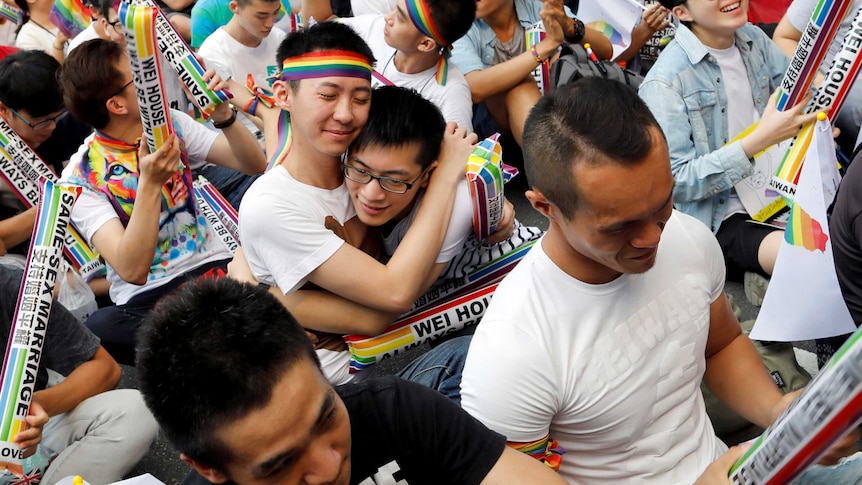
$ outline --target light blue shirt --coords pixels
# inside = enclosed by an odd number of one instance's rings
[[[475,19],[468,33],[453,43],[452,60],[464,75],[476,70],[482,70],[492,66],[494,58],[494,49],[498,41],[493,30],[484,20]],[[539,13],[542,7],[542,2],[535,0],[514,0],[516,15],[521,26],[525,29],[541,21]],[[566,6],[565,11],[568,16],[575,17]]]
[[[662,53],[640,87],[639,93],[651,110],[667,138],[672,171],[675,179],[673,199],[675,208],[699,219],[716,232],[722,222],[733,186],[753,172],[753,162],[745,154],[740,142],[728,143],[727,94],[719,65],[703,44],[687,27],[680,25],[675,38]],[[771,93],[779,86],[788,64],[788,59],[762,30],[750,24],[746,24],[735,32],[735,42],[746,68],[756,110],[762,115]]]

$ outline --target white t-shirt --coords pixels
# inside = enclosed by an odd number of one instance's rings
[[[123,304],[137,294],[162,286],[178,276],[209,262],[232,258],[232,254],[219,239],[205,229],[201,232],[193,226],[207,228],[206,221],[194,205],[194,217],[188,209],[189,200],[193,200],[193,194],[174,194],[175,208],[165,210],[164,205],[160,219],[159,242],[154,259],[159,258],[164,262],[157,272],[152,271],[145,285],[132,284],[125,281],[108,265],[107,279],[111,284],[110,297],[117,304]],[[73,207],[71,218],[83,235],[92,245],[92,237],[104,224],[119,217],[113,204],[102,195],[85,186]],[[218,134],[209,130],[185,114],[177,111],[171,111],[172,115],[176,121],[189,159],[190,168],[201,164],[206,158]],[[72,158],[62,174],[61,181],[69,183],[77,167],[82,164],[82,157],[92,139],[92,135]],[[184,248],[182,242],[187,237],[205,237],[205,243],[198,249],[191,251]]]
[[[722,253],[711,231],[696,219],[675,211],[663,232],[655,266],[644,274],[622,276],[607,284],[589,285],[572,278],[551,261],[539,243],[501,283],[472,340],[462,377],[462,407],[490,428],[506,436],[511,442],[532,442],[549,435],[565,449],[560,472],[568,482],[600,484],[647,483],[666,485],[693,483],[700,473],[727,448],[715,436],[699,388],[706,365],[704,353],[709,329],[709,306],[722,293],[725,271]]]
[[[438,84],[436,80],[436,65],[419,73],[407,74],[398,71],[394,59],[397,50],[387,44],[384,36],[385,20],[383,15],[364,15],[355,17],[338,19],[339,21],[351,27],[368,43],[376,60],[376,71],[397,86],[414,89],[440,109],[446,121],[452,121],[472,132],[472,97],[466,80],[453,62],[449,62],[447,81],[445,85]],[[372,85],[376,87],[383,84],[374,77]]]
[[[270,76],[276,75],[279,71],[279,67],[276,62],[276,50],[286,35],[281,29],[273,28],[268,36],[256,47],[249,47],[242,44],[228,34],[224,27],[220,27],[204,40],[198,52],[208,67],[214,68],[219,76],[226,80],[233,79],[236,83],[245,86],[247,75],[251,74],[258,85],[271,88]],[[255,135],[259,130],[247,117],[243,116],[239,120]]]
[[[48,53],[50,56],[53,51],[53,44],[60,30],[55,26],[46,26],[48,30],[37,25],[31,20],[23,25],[18,33],[15,42],[15,46],[21,50],[39,50]]]
[[[67,50],[67,54],[86,41],[99,38],[98,34],[95,30],[95,23],[91,23],[87,28],[70,40],[68,46]]]
[[[354,16],[357,16],[369,14],[377,14],[384,15],[395,10],[397,4],[397,0],[351,0],[351,9]]]

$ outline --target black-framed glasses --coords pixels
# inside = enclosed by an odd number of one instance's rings
[[[123,34],[123,24],[122,26],[121,21],[119,18],[113,21],[108,21],[106,16],[106,21],[108,25],[112,27],[115,32],[119,34]]]
[[[360,184],[367,184],[373,180],[377,180],[381,188],[389,192],[400,194],[404,194],[408,191],[427,173],[431,166],[430,164],[424,169],[417,178],[410,182],[384,176],[379,176],[371,173],[363,169],[349,165],[346,163],[342,163],[343,174],[347,179]]]
[[[133,83],[133,79],[131,80],[125,84],[115,92],[109,96],[108,97],[107,99],[109,99],[120,94],[129,86]]]
[[[48,127],[53,123],[57,123],[63,118],[67,115],[67,111],[64,109],[56,116],[43,120],[34,123],[24,117],[14,109],[9,108],[13,115],[18,118],[22,121],[28,126],[35,131],[39,131],[44,129]]]

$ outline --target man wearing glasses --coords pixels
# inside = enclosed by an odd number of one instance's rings
[[[115,0],[94,0],[87,4],[90,11],[91,22],[89,26],[71,40],[70,39],[68,50],[70,52],[77,47],[88,40],[99,38],[116,42],[124,43],[123,28],[119,19]]]

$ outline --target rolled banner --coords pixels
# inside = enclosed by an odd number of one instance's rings
[[[1,373],[2,385],[0,392],[0,468],[20,473],[23,460],[23,450],[19,450],[14,438],[26,425],[25,420],[35,388],[37,372],[53,298],[53,294],[57,277],[62,270],[63,263],[61,255],[72,206],[81,189],[57,186],[46,180],[42,182],[42,197],[40,201],[21,287]]]
[[[227,90],[211,91],[202,77],[206,71],[188,45],[179,34],[155,2],[143,0],[138,5],[145,5],[153,9],[157,12],[155,19],[157,45],[159,50],[176,73],[180,81],[188,90],[194,103],[200,110],[205,119],[209,118],[217,106],[231,99],[232,95]]]
[[[811,86],[838,30],[842,21],[854,3],[854,0],[819,0],[813,11],[810,19],[797,45],[796,49],[779,87],[777,102],[778,109],[782,111],[796,105],[799,101],[803,99]]]
[[[214,232],[231,252],[235,252],[239,245],[238,239],[228,230],[220,217],[219,218],[218,212],[223,209],[214,206],[204,193],[201,180],[207,181],[202,177],[193,182],[193,190],[196,201],[201,212]]]
[[[23,21],[23,14],[22,10],[12,5],[10,5],[4,2],[0,2],[0,16],[10,21],[15,23],[17,25],[21,25]]]
[[[56,0],[49,13],[49,20],[70,39],[76,36],[88,27],[91,22],[91,14],[90,9],[86,6],[82,0]]]
[[[37,205],[39,198],[39,182],[43,179],[57,183],[58,177],[38,155],[11,127],[4,119],[0,116],[0,177],[4,178],[22,203],[29,208]],[[90,246],[75,227],[71,226],[67,232],[65,253],[72,266],[86,279],[103,275],[105,270],[97,252]]]
[[[196,183],[200,186],[202,195],[214,209],[221,222],[237,242],[240,242],[238,226],[238,215],[237,211],[223,195],[218,190],[214,185],[203,176],[199,176]]]
[[[134,3],[124,0],[120,5],[119,16],[124,28],[125,39],[138,101],[140,114],[147,144],[151,152],[159,148],[173,132],[173,126],[170,118],[168,102],[164,94],[163,72],[157,49],[155,25],[158,11],[150,6]]]
[[[862,56],[860,56],[860,45],[862,45],[862,9],[859,9],[851,24],[851,28],[844,39],[840,50],[835,57],[812,101],[806,109],[809,113],[828,109],[827,113],[832,121],[839,113],[862,66]],[[770,187],[789,200],[793,199],[805,153],[813,135],[814,121],[805,126],[792,141],[770,183]]]
[[[768,427],[730,471],[730,478],[734,485],[776,485],[789,483],[810,465],[816,462],[829,447],[862,422],[862,329],[855,332],[797,398],[772,425]]]
[[[494,232],[502,217],[504,199],[503,194],[504,176],[502,160],[502,148],[498,140],[500,134],[495,134],[478,143],[469,157],[466,166],[466,172],[473,205],[473,220],[474,234],[479,241],[483,241]]]
[[[351,355],[350,372],[355,373],[371,366],[383,359],[397,355],[399,352],[417,347],[426,341],[433,341],[449,333],[460,330],[468,326],[478,324],[499,282],[514,268],[533,246],[536,240],[527,242],[518,248],[479,268],[465,277],[454,281],[449,281],[445,286],[432,288],[415,302],[412,310],[404,314],[381,334],[373,337],[354,335],[344,337]]]
[[[549,59],[541,60],[532,72],[532,75],[542,95],[550,94],[550,64]],[[526,47],[532,51],[547,35],[542,21],[532,25],[525,30]],[[536,51],[532,55],[537,56]]]

